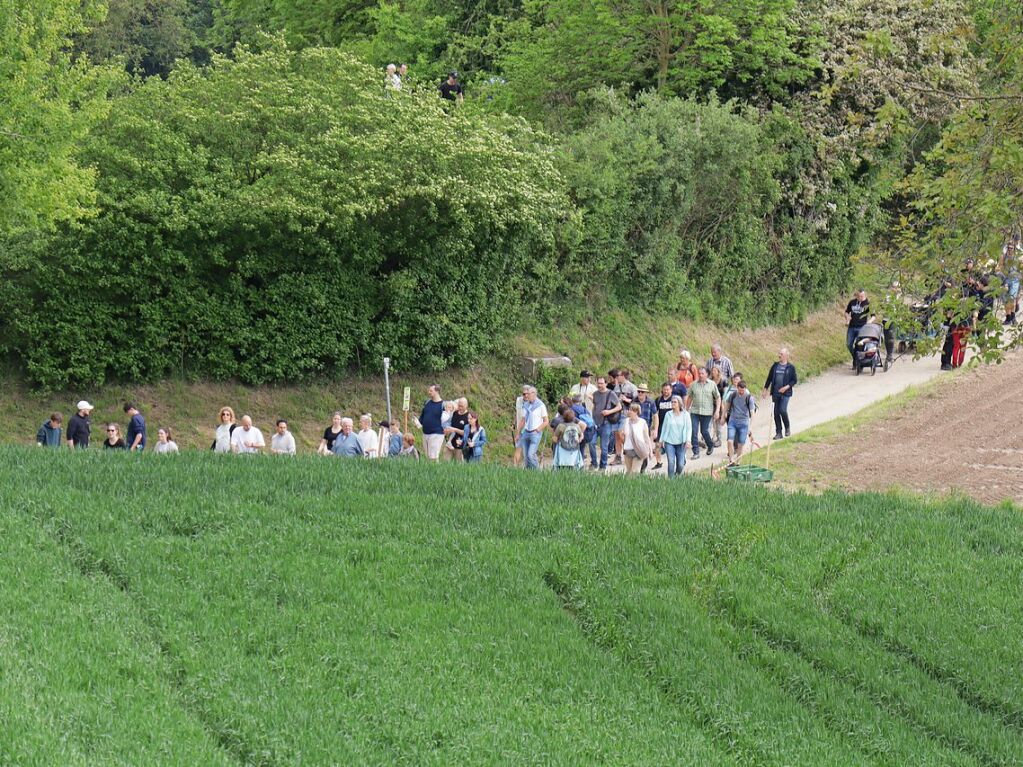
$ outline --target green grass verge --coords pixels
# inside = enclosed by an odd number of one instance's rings
[[[710,343],[720,340],[739,370],[752,372],[753,380],[764,377],[780,345],[790,345],[802,376],[814,375],[846,358],[841,310],[837,305],[811,315],[803,322],[777,328],[734,330],[682,324],[673,316],[607,309],[596,319],[531,330],[510,341],[510,357],[489,359],[477,367],[450,370],[438,375],[394,375],[392,382],[392,406],[399,412],[403,386],[412,388],[412,409],[417,413],[429,383],[439,382],[447,398],[463,395],[480,414],[492,440],[491,458],[501,459],[511,454],[511,413],[523,376],[514,355],[534,356],[554,353],[571,357],[575,367],[585,366],[602,373],[617,364],[636,370],[634,381],[657,384],[683,344],[691,349],[699,362],[708,357]],[[98,407],[92,416],[95,425],[109,421],[127,424],[121,406],[127,400],[138,402],[146,416],[153,440],[158,426],[170,426],[181,448],[201,449],[210,446],[218,408],[230,404],[238,414],[250,413],[269,438],[272,423],[280,416],[288,419],[300,450],[314,450],[335,409],[354,416],[369,411],[380,421],[386,413],[381,367],[380,373],[298,386],[247,387],[236,384],[170,380],[148,385],[111,384],[94,390],[80,390],[42,395],[32,392],[13,374],[0,377],[0,407],[8,418],[2,441],[30,445],[42,421],[55,409],[69,418],[77,401],[85,397]]]
[[[4,544],[0,582],[1,760],[6,763],[479,764],[1015,765],[1023,752],[1023,646],[1017,641],[1022,623],[1023,521],[1015,511],[956,501],[937,504],[876,495],[804,495],[695,479],[672,482],[410,463],[213,456],[201,452],[165,457],[43,451],[0,447],[0,521]]]

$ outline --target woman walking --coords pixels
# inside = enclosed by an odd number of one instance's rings
[[[637,402],[629,406],[628,415],[624,428],[625,436],[623,447],[625,468],[627,474],[634,474],[639,472],[643,463],[650,455],[652,451],[652,444],[649,428],[646,423],[640,416],[641,408]]]
[[[661,428],[661,437],[662,449],[667,459],[668,478],[682,476],[686,460],[686,448],[692,436],[692,422],[689,414],[685,413],[683,399],[676,395],[671,397],[671,410],[666,412],[663,416],[663,424]]]
[[[154,449],[154,453],[161,454],[178,453],[178,447],[172,438],[171,432],[169,428],[160,428],[157,433],[158,441]]]
[[[217,453],[229,453],[232,451],[231,442],[232,436],[236,427],[235,414],[231,407],[227,406],[221,408],[219,415],[219,423],[215,431],[215,439],[212,448]]]
[[[763,397],[770,394],[774,407],[775,439],[791,436],[788,410],[789,401],[798,380],[795,367],[789,361],[789,350],[784,347],[779,350],[778,361],[773,364],[768,374],[764,387]]]
[[[333,414],[331,424],[325,430],[317,451],[320,455],[332,455],[333,446],[336,439],[342,430],[342,413],[338,411]]]
[[[463,430],[462,443],[462,449],[463,457],[466,462],[478,462],[482,460],[484,447],[487,443],[486,431],[480,424],[477,412],[470,411],[467,416],[468,421]]]
[[[120,434],[119,427],[116,423],[109,423],[106,428],[106,438],[102,443],[104,449],[119,449],[124,450],[128,447]]]

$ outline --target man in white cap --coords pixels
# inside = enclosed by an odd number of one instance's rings
[[[77,411],[70,419],[66,434],[67,445],[72,448],[88,449],[91,429],[90,413],[95,408],[86,400],[77,402]]]

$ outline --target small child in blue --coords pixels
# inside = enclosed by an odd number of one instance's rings
[[[399,457],[403,448],[403,436],[399,428],[400,424],[396,421],[391,422],[383,421],[379,425],[383,428],[389,430],[388,440],[387,457]]]

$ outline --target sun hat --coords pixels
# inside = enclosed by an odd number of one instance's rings
[[[77,403],[77,410],[87,410],[91,411],[95,407],[86,400],[82,400]]]
[[[647,384],[646,383],[642,383],[637,387],[637,391],[640,392],[645,392],[649,393],[649,389]]]

